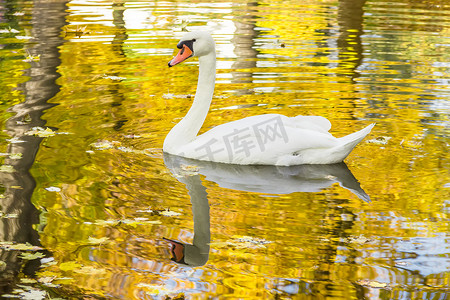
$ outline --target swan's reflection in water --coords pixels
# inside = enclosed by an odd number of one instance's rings
[[[178,180],[186,185],[191,199],[194,223],[194,233],[193,244],[187,244],[172,240],[164,239],[170,243],[173,261],[191,266],[201,266],[208,262],[210,246],[210,222],[209,207],[206,190],[201,181],[200,174],[205,176],[206,180],[215,182],[221,187],[231,189],[252,192],[271,194],[288,194],[296,192],[318,192],[336,183],[355,194],[362,200],[369,202],[370,198],[361,188],[359,183],[344,163],[328,165],[303,165],[286,167],[272,166],[251,166],[224,164],[189,159],[164,153],[164,163]]]

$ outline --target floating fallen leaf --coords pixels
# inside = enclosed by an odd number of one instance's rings
[[[161,158],[163,157],[163,153],[161,148],[148,148],[143,150],[145,155],[152,157],[157,157]]]
[[[386,283],[381,282],[373,281],[367,279],[363,279],[358,281],[358,284],[365,286],[366,286],[374,288],[383,288],[388,287],[388,284]]]
[[[164,210],[159,212],[160,215],[168,217],[177,216],[181,215],[181,213],[176,212],[168,210]]]
[[[28,124],[32,121],[32,119],[29,113],[25,114],[21,119],[22,120],[17,121],[18,126],[19,125],[23,125]]]
[[[32,260],[44,257],[45,256],[42,252],[30,253],[24,252],[20,254],[20,258],[24,259],[25,260]]]
[[[141,138],[143,136],[131,134],[129,135],[124,135],[124,138],[131,139]]]
[[[96,220],[93,224],[100,226],[114,226],[120,223],[120,221],[118,220]]]
[[[38,280],[39,283],[50,283],[56,279],[56,276],[43,276],[45,277],[40,277]]]
[[[54,258],[55,257],[45,257],[40,260],[41,264],[40,268],[46,268],[57,264],[57,263]]]
[[[4,298],[23,298],[19,295],[9,294],[2,294],[1,296]]]
[[[151,294],[162,295],[166,295],[172,291],[165,287],[165,285],[159,284],[151,284],[143,283],[139,283],[138,282],[137,287],[141,288],[145,290],[147,294]]]
[[[11,173],[15,172],[15,170],[13,166],[9,165],[1,165],[0,168],[0,172]]]
[[[68,277],[59,277],[54,280],[60,283],[63,282],[70,282],[74,281],[74,278]]]
[[[75,262],[66,262],[59,264],[59,269],[63,271],[71,271],[75,269],[78,269],[82,267],[82,265]]]
[[[24,244],[18,243],[20,244],[15,244],[12,242],[0,242],[0,249],[11,250],[17,250],[30,251],[34,251],[43,250],[43,248],[29,244],[28,243]]]
[[[404,147],[413,148],[417,148],[422,146],[423,142],[418,140],[407,140],[403,139],[400,143],[401,146]]]
[[[108,239],[110,238],[105,237],[99,238],[89,237],[88,239],[88,243],[91,244],[103,244],[108,242],[112,242]]]
[[[56,288],[60,287],[60,286],[59,284],[49,283],[43,283],[43,284],[45,287]],[[56,298],[50,298],[53,300]]]
[[[52,187],[45,188],[45,190],[52,192],[59,192],[62,190],[58,187],[50,186]]]
[[[149,209],[142,210],[138,210],[135,212],[146,213],[152,213],[159,214],[159,212],[153,210],[149,208]]]
[[[125,77],[121,77],[112,75],[108,75],[104,74],[102,77],[102,78],[107,79],[109,79],[115,81],[121,81],[126,79]]]
[[[224,242],[216,242],[210,243],[211,246],[220,248],[223,247],[233,247],[239,249],[255,249],[266,248],[265,244],[273,243],[270,241],[268,241],[262,238],[259,238],[247,236],[238,237],[240,236],[236,236],[231,239]]]
[[[360,235],[358,236],[348,237],[347,240],[350,243],[364,244],[372,241],[371,239],[367,238],[362,235]]]
[[[198,175],[199,171],[199,167],[194,165],[185,165],[183,164],[180,166],[181,170],[179,173],[179,175],[183,175],[188,176]]]
[[[181,31],[186,32],[190,31],[187,28],[188,24],[189,26],[189,21],[185,20],[182,20],[181,24],[175,26],[177,26],[181,28]]]
[[[10,154],[9,157],[10,159],[17,160],[22,159],[23,154],[21,153],[12,153],[14,154]]]
[[[37,280],[30,278],[22,278],[21,277],[20,282],[26,284],[37,283]]]
[[[47,263],[51,262],[55,260],[54,257],[45,257],[47,258],[42,258],[41,261],[41,263]]]
[[[42,268],[46,268],[52,266],[57,265],[57,262],[55,261],[48,261],[50,262],[43,263],[42,262],[40,267]]]
[[[34,55],[30,54],[27,50],[27,56],[23,61],[25,62],[40,61],[40,54],[38,55]]]
[[[118,150],[126,153],[141,154],[153,157],[157,156],[161,156],[160,149],[149,148],[147,149],[142,150],[136,149],[129,147],[120,146],[121,143],[117,141],[110,141],[104,140],[94,143],[90,144],[91,147],[95,148],[95,150],[101,150],[116,149]],[[91,153],[93,152],[89,150],[85,152]]]
[[[138,153],[139,151],[140,150],[136,150],[128,147],[118,147],[117,149],[123,152],[130,153]]]
[[[192,95],[188,94],[183,94],[177,95],[170,93],[166,93],[168,94],[163,94],[162,98],[165,99],[189,99],[193,97]]]
[[[98,142],[90,144],[90,146],[94,147],[97,150],[105,150],[114,148],[119,145],[120,145],[120,142],[114,141],[111,142],[106,140],[103,140]]]
[[[162,222],[157,220],[144,220],[144,218],[137,218],[135,219],[124,219],[119,221],[122,223],[131,226],[135,227],[138,225],[157,225],[162,224]]]
[[[388,142],[391,138],[392,137],[383,136],[381,136],[374,139],[368,140],[367,139],[366,143],[371,143],[383,145],[387,144]]]
[[[74,269],[73,271],[77,273],[94,275],[98,275],[106,273],[106,270],[101,268],[97,268],[90,266],[84,266],[78,269]]]
[[[45,291],[32,288],[31,288],[27,291],[21,292],[20,294],[22,299],[27,299],[32,300],[30,299],[37,300],[42,300],[46,298],[47,296],[47,292]]]
[[[20,36],[19,35],[15,36],[16,39],[23,40],[28,40],[34,38],[31,36]]]
[[[12,213],[6,214],[2,212],[0,212],[0,218],[7,219],[9,219],[18,218],[18,214],[16,213]]]
[[[26,141],[21,140],[17,137],[14,137],[10,139],[6,139],[6,141],[12,144],[23,143]]]
[[[232,237],[237,241],[239,242],[256,244],[257,245],[263,245],[273,243],[270,241],[268,241],[263,238],[260,238],[248,236],[243,236],[241,237],[237,236]]]
[[[25,134],[28,135],[32,135],[42,137],[47,137],[54,136],[56,133],[51,129],[47,127],[48,128],[37,127],[33,127],[31,130],[26,132]]]
[[[10,27],[4,29],[0,29],[0,33],[17,33],[21,32],[17,30]]]
[[[75,29],[67,27],[66,25],[63,29],[66,35],[72,34],[78,37],[80,37],[83,35],[91,34],[90,33],[90,32],[86,30],[87,26],[87,25],[83,27],[78,25],[77,26]]]

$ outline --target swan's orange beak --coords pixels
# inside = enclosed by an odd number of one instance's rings
[[[187,59],[193,55],[193,51],[186,45],[184,43],[182,47],[176,56],[170,61],[169,60],[168,66],[171,67],[182,62]]]
[[[172,260],[179,263],[184,263],[184,250],[185,246],[182,243],[168,239],[163,237],[163,239],[169,242],[171,246],[172,257],[171,260]]]

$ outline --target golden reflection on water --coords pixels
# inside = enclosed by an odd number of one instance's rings
[[[148,299],[179,295],[196,298],[238,298],[261,299],[279,297],[302,299],[405,299],[443,297],[449,293],[449,177],[448,136],[449,120],[448,47],[450,6],[440,1],[360,1],[276,1],[219,3],[209,2],[106,3],[99,1],[89,5],[81,1],[70,1],[66,32],[88,26],[76,36],[66,33],[59,49],[61,61],[58,68],[60,91],[48,101],[57,105],[45,111],[43,118],[60,132],[69,132],[43,139],[31,172],[36,182],[32,202],[42,213],[37,229],[43,246],[50,251],[56,262],[39,270],[39,277],[51,277],[64,293],[108,298]],[[190,107],[197,77],[197,60],[169,69],[167,63],[184,28],[212,30],[217,43],[218,69],[215,97],[203,129],[251,115],[274,112],[289,115],[322,115],[331,120],[333,135],[342,136],[373,122],[377,123],[370,136],[354,150],[343,165],[328,167],[305,166],[291,169],[206,165],[163,156],[161,150],[165,135]],[[172,254],[165,238],[184,243],[186,265],[170,261]],[[18,94],[4,92],[11,105],[17,103]],[[61,191],[45,190],[57,186]]]

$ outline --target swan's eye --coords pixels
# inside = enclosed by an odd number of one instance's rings
[[[196,39],[192,39],[192,42],[196,42]]]

